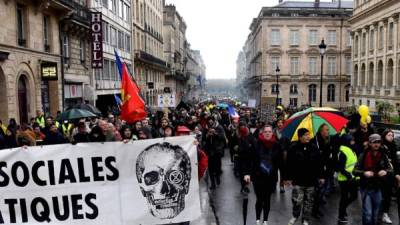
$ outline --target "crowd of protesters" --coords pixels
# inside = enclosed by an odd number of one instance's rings
[[[49,145],[67,143],[104,142],[126,142],[156,138],[161,138],[191,134],[196,136],[199,152],[199,178],[203,175],[208,166],[209,183],[211,191],[221,184],[222,167],[220,162],[225,155],[225,150],[229,148],[229,156],[234,168],[234,173],[241,183],[240,189],[241,193],[250,193],[249,184],[252,183],[256,199],[256,225],[267,225],[271,206],[270,201],[271,195],[277,191],[284,193],[288,187],[292,187],[292,219],[287,223],[291,225],[299,221],[304,225],[310,224],[311,218],[318,219],[324,216],[322,206],[327,203],[332,192],[340,186],[340,201],[338,209],[338,222],[345,225],[348,221],[347,207],[357,199],[360,190],[362,203],[362,225],[374,225],[381,221],[388,224],[392,223],[389,213],[392,197],[396,197],[399,209],[400,199],[400,151],[394,140],[394,131],[387,129],[378,133],[372,125],[360,122],[360,117],[354,114],[340,133],[331,136],[328,124],[322,124],[315,136],[311,138],[311,132],[305,128],[301,128],[296,131],[298,141],[293,142],[282,134],[282,128],[289,115],[280,106],[276,109],[274,120],[262,122],[254,109],[243,107],[236,107],[238,114],[233,117],[226,108],[210,107],[207,103],[154,112],[150,112],[147,118],[129,125],[120,120],[117,115],[109,114],[105,117],[89,118],[71,121],[59,121],[38,111],[36,118],[32,118],[30,122],[19,125],[11,118],[7,126],[0,122],[0,148],[5,149],[24,146]]]

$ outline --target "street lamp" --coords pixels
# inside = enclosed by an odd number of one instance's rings
[[[323,62],[324,56],[326,49],[327,46],[326,45],[324,42],[324,39],[322,39],[321,44],[319,46],[321,58],[321,66],[320,83],[320,102],[319,106],[322,107],[322,93],[323,87],[322,89],[323,85]]]
[[[278,106],[279,102],[278,103],[279,97],[279,76],[280,70],[278,65],[275,71],[276,73],[276,106]]]

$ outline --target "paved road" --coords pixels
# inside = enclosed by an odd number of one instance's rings
[[[221,184],[216,190],[211,193],[211,196],[214,202],[218,219],[220,225],[242,225],[242,197],[240,193],[240,183],[234,176],[232,170],[232,166],[227,156],[223,160],[223,174]],[[269,218],[269,225],[285,225],[291,217],[291,190],[287,190],[285,194],[276,193],[272,195],[271,202],[271,210]],[[310,223],[313,225],[337,225],[337,212],[339,200],[339,194],[338,191],[328,198],[328,202],[322,209],[325,215],[321,220],[314,220]],[[348,208],[349,220],[351,225],[361,225],[361,203],[360,198]],[[255,199],[254,192],[251,186],[251,192],[249,200],[247,225],[255,225],[255,208],[254,210]],[[399,221],[397,217],[397,206],[394,201],[392,205],[390,214],[395,225],[399,224]],[[301,224],[299,221],[295,224]]]

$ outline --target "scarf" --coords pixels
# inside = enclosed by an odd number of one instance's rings
[[[239,133],[241,137],[247,137],[249,134],[249,129],[246,127],[243,127],[239,128]]]
[[[375,172],[377,166],[381,159],[382,155],[382,153],[378,151],[375,156],[374,153],[372,150],[368,150],[366,153],[364,161],[364,170],[367,171],[371,171]]]
[[[273,146],[276,142],[276,138],[274,134],[271,139],[267,140],[261,132],[259,135],[259,140],[263,143],[264,147],[268,149],[272,149]]]

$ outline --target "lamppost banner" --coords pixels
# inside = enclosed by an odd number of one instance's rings
[[[0,151],[0,220],[0,224],[67,224],[96,225],[112,225],[116,224],[127,225],[133,224],[144,225],[177,223],[197,219],[200,215],[200,208],[197,161],[197,150],[193,136],[185,136],[132,142],[125,144],[121,142],[53,145],[41,147],[30,147]]]

